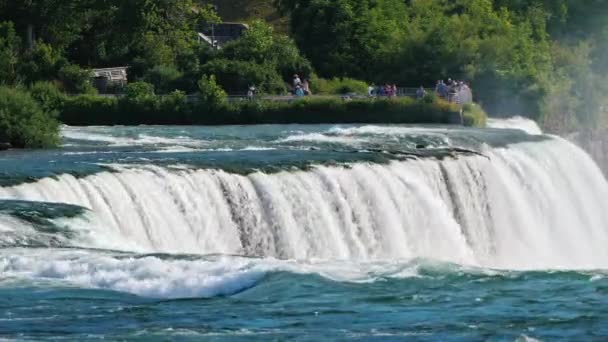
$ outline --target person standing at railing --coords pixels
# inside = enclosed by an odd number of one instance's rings
[[[255,100],[254,99],[255,93],[256,88],[253,85],[249,87],[247,93],[247,99],[251,101]]]
[[[303,89],[301,85],[297,85],[294,92],[296,97],[303,97],[305,94]]]
[[[417,99],[421,99],[425,97],[427,93],[423,86],[421,85],[416,92],[416,95]]]
[[[294,89],[298,86],[302,84],[302,82],[298,74],[295,74],[293,80],[293,85]]]
[[[308,80],[305,79],[302,83],[302,87],[305,95],[308,96],[313,94],[311,93]]]

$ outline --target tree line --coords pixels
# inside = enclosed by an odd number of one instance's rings
[[[211,76],[226,92],[242,92],[252,84],[262,93],[284,93],[294,72],[312,80],[311,86],[329,84],[325,79],[347,85],[331,87],[343,91],[356,81],[396,84],[409,87],[432,86],[437,80],[450,78],[470,81],[476,98],[491,115],[524,115],[534,118],[555,131],[602,124],[605,117],[607,83],[603,81],[608,73],[608,15],[608,2],[601,0],[270,0],[280,13],[289,19],[289,36],[276,33],[270,25],[256,20],[243,37],[217,50],[198,42],[195,32],[207,25],[221,21],[208,1],[196,0],[0,0],[0,81],[3,85],[29,87],[40,82],[50,82],[66,93],[95,93],[89,82],[91,67],[129,66],[129,80],[152,84],[156,93],[198,92],[201,79]]]

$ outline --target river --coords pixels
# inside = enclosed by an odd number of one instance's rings
[[[492,120],[488,129],[447,126],[317,125],[194,127],[62,127],[63,146],[48,151],[7,151],[0,154],[0,339],[126,340],[285,340],[521,340],[602,340],[608,338],[608,183],[591,158],[575,145],[559,137],[544,135],[533,122],[522,119]]]

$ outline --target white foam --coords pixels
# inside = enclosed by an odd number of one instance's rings
[[[0,251],[0,280],[9,279],[25,280],[36,283],[54,281],[58,285],[111,290],[155,298],[192,298],[231,295],[247,289],[259,283],[267,273],[278,272],[286,272],[305,275],[315,274],[331,280],[341,282],[364,283],[373,282],[380,279],[420,277],[418,268],[425,267],[425,263],[395,260],[371,262],[333,261],[304,261],[267,259],[253,259],[235,256],[221,256],[209,258],[200,258],[172,259],[172,257],[120,255],[88,250],[7,249]]]
[[[491,128],[504,129],[516,129],[521,130],[529,134],[534,135],[542,135],[543,133],[541,129],[536,122],[530,119],[518,116],[507,119],[500,119],[492,118],[488,119],[487,123],[487,127]]]
[[[76,128],[65,126],[62,129],[61,133],[64,138],[76,140],[108,143],[111,146],[117,147],[126,146],[133,146],[150,145],[154,146],[161,145],[178,146],[195,148],[199,148],[208,145],[207,141],[184,136],[170,137],[163,137],[144,134],[140,134],[135,137],[114,136],[109,133],[101,132],[93,128]]]
[[[359,135],[371,135],[394,136],[404,136],[424,134],[427,135],[435,135],[440,134],[442,135],[450,130],[446,128],[432,128],[401,126],[388,126],[366,125],[365,126],[345,128],[338,126],[329,129],[328,133],[346,136]]]
[[[69,285],[87,288],[105,289],[130,293],[146,297],[167,298],[210,297],[233,294],[241,290],[252,286],[264,276],[264,271],[256,269],[247,259],[221,259],[217,261],[164,260],[153,256],[137,258],[131,257],[116,257],[104,254],[81,251],[25,250],[14,250],[9,254],[3,251],[0,257],[0,278],[15,278],[36,281],[56,281]]]
[[[216,170],[170,169],[150,165],[112,166],[118,172],[103,172],[82,178],[65,175],[11,187],[0,188],[1,198],[60,202],[91,208],[93,235],[111,236],[92,247],[131,250],[133,243],[145,251],[176,253],[257,255],[287,259],[309,260],[313,259],[371,261],[375,260],[423,258],[491,268],[518,269],[591,269],[608,267],[608,212],[604,209],[608,200],[608,184],[589,156],[572,144],[558,138],[548,137],[547,141],[521,144],[484,151],[488,158],[476,156],[440,160],[426,159],[377,164],[358,163],[343,167],[318,166],[306,171],[294,171],[269,174],[258,172],[247,175],[238,175]],[[104,245],[103,241],[113,241],[112,247]]]
[[[276,142],[282,143],[295,142],[320,142],[325,143],[352,144],[359,144],[364,143],[368,141],[367,139],[356,138],[345,136],[334,136],[321,133],[307,133],[305,134],[299,134],[291,135],[285,138],[280,139]]]

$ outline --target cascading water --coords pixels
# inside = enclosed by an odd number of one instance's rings
[[[231,254],[304,260],[309,259],[372,260],[426,258],[466,264],[506,268],[588,268],[608,266],[608,251],[604,247],[608,242],[608,215],[602,206],[608,201],[608,185],[592,161],[579,149],[557,137],[544,142],[520,144],[506,148],[486,149],[483,156],[468,156],[455,159],[395,161],[386,165],[362,163],[341,167],[318,166],[306,171],[285,171],[273,174],[258,172],[247,175],[238,175],[219,170],[170,169],[149,165],[130,167],[115,167],[115,172],[103,172],[82,178],[66,175],[0,189],[0,197],[71,204],[89,208],[93,237],[113,236],[111,246],[100,244],[98,238],[88,241],[74,241],[91,247],[130,250],[135,244],[139,251],[202,254]]]
[[[61,211],[55,204],[84,209],[84,213],[48,218],[55,226],[40,227],[40,210],[36,207],[25,213],[14,208],[0,213],[0,272],[11,279],[57,280],[85,288],[101,288],[158,298],[209,297],[238,293],[262,283],[265,276],[279,271],[294,274],[317,274],[334,281],[373,282],[378,279],[429,277],[438,281],[436,274],[481,274],[485,277],[508,276],[516,271],[608,269],[608,210],[608,185],[597,166],[581,149],[558,137],[542,136],[538,127],[522,119],[508,121],[492,121],[489,131],[452,131],[448,128],[381,127],[377,126],[323,128],[319,131],[289,130],[283,135],[267,134],[253,142],[240,138],[224,145],[214,145],[213,138],[184,137],[181,131],[154,138],[148,130],[137,136],[113,136],[96,127],[93,135],[70,127],[66,138],[94,142],[93,146],[48,157],[72,165],[101,165],[105,168],[76,174],[60,172],[55,176],[0,187],[0,199],[44,203],[46,210]],[[280,169],[263,170],[242,155],[263,160],[281,155]],[[202,153],[220,167],[201,167],[195,157]],[[292,160],[315,154],[320,161],[302,166]],[[371,154],[383,156],[381,161],[360,157]],[[187,151],[168,153],[177,147],[188,147]],[[240,171],[234,169],[234,165],[248,165]]]

